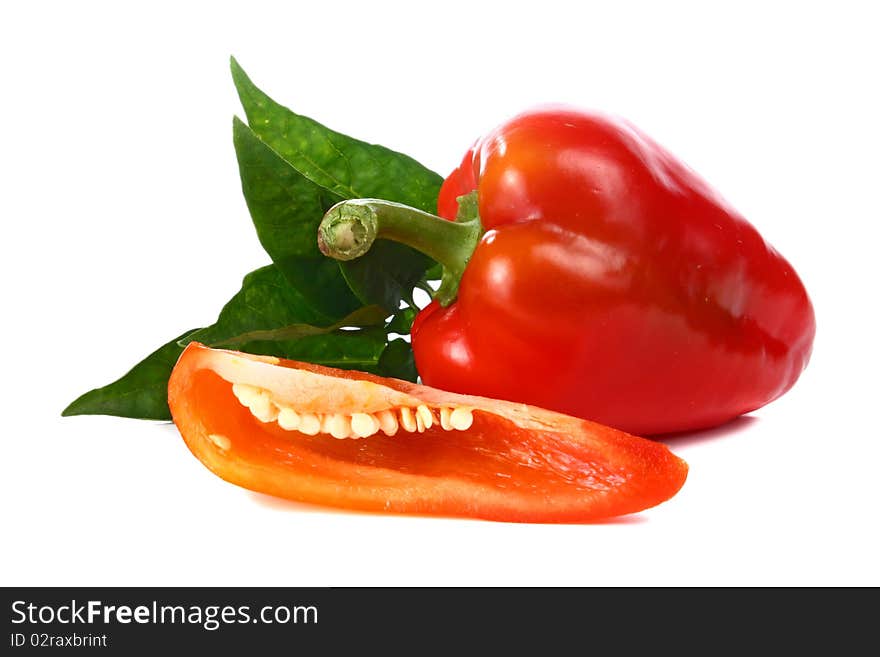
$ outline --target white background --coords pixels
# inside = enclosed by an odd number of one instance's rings
[[[142,3],[5,3],[0,11],[0,127],[3,317],[2,529],[0,584],[22,585],[880,585],[878,530],[878,245],[878,41],[869,3],[712,3],[446,2],[427,8],[421,3]],[[690,480],[672,501],[618,523],[588,526],[540,526],[338,512],[280,502],[239,489],[211,475],[187,450],[173,426],[104,417],[59,418],[60,410],[82,391],[114,380],[153,348],[187,328],[209,324],[248,271],[265,263],[241,194],[231,136],[232,113],[241,113],[227,68],[230,53],[274,98],[343,132],[407,152],[438,172],[448,174],[475,136],[531,104],[559,100],[625,115],[691,165],[743,212],[798,269],[814,301],[819,325],[812,362],[795,388],[780,400],[729,427],[674,440],[670,446],[690,463]]]

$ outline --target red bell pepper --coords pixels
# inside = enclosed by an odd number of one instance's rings
[[[215,474],[239,486],[288,499],[362,510],[472,517],[506,521],[559,522],[593,521],[644,510],[673,496],[685,482],[688,466],[664,445],[594,423],[521,404],[455,394],[404,381],[276,358],[208,348],[191,342],[178,360],[169,380],[168,401],[176,425],[192,453]]]
[[[404,242],[430,255],[445,266],[445,279],[433,303],[419,313],[411,332],[417,366],[424,383],[446,389],[530,403],[644,435],[711,427],[767,404],[792,387],[809,360],[815,329],[814,312],[806,291],[794,269],[752,226],[692,171],[631,125],[602,115],[564,109],[542,109],[520,115],[480,139],[442,186],[438,201],[438,214],[453,221],[464,194],[477,191],[479,220],[452,222],[378,200],[348,201],[330,210],[318,234],[323,251],[336,258],[353,258],[365,251],[375,236]]]

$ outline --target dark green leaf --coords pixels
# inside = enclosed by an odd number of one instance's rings
[[[250,126],[264,142],[301,173],[316,183],[344,198],[378,198],[399,202],[430,212],[435,212],[438,193],[443,179],[410,157],[379,145],[370,144],[336,132],[309,118],[295,113],[274,101],[255,86],[233,57],[231,61],[232,76]]]
[[[74,401],[62,412],[62,416],[83,415],[111,415],[133,418],[170,421],[171,417],[167,402],[167,386],[168,378],[183,349],[177,342],[194,331],[190,330],[159,348],[133,367],[125,376],[106,386],[89,391]]]
[[[341,135],[308,118],[292,113],[260,92],[233,60],[233,77],[252,128],[235,119],[233,132],[244,194],[261,242],[275,264],[246,276],[242,289],[224,308],[214,326],[181,335],[148,356],[118,381],[84,394],[65,409],[63,415],[102,414],[165,420],[170,419],[167,403],[167,379],[186,341],[194,339],[211,344],[230,342],[243,351],[270,354],[342,368],[353,368],[416,380],[411,349],[403,339],[388,343],[388,332],[404,333],[411,323],[411,315],[398,314],[387,327],[338,330],[341,326],[367,326],[398,310],[401,300],[411,301],[412,288],[421,282],[431,261],[401,244],[383,243],[361,259],[340,265],[320,255],[316,242],[317,226],[328,207],[345,198],[379,197],[433,212],[442,178],[405,155]],[[362,309],[365,304],[379,304],[386,310]]]
[[[363,306],[336,322],[315,312],[289,284],[276,266],[270,265],[245,275],[240,291],[224,306],[215,324],[186,336],[182,344],[197,341],[210,346],[234,346],[239,349],[242,344],[253,342],[288,342],[309,336],[331,333],[344,327],[363,327],[382,326],[389,313],[377,306]]]
[[[426,168],[410,157],[378,145],[369,144],[338,133],[309,118],[297,114],[277,103],[255,86],[233,58],[231,62],[232,75],[252,131],[277,157],[285,161],[300,174],[326,191],[322,196],[324,201],[372,197],[399,202],[434,213],[442,177]],[[413,286],[421,279],[432,261],[421,253],[401,244],[387,242],[375,245],[369,253],[359,259],[338,264],[352,290],[362,303],[383,305],[390,313],[396,311],[402,300],[410,300]],[[316,230],[309,231],[312,220],[316,225],[321,217],[303,213],[304,209],[286,213],[283,206],[275,205],[256,215],[248,200],[262,243],[276,264],[281,264],[274,252],[277,238],[291,239],[292,234],[300,235],[307,241],[315,242]],[[296,284],[302,272],[294,272],[292,281]],[[286,263],[282,268],[286,271],[294,265]],[[279,173],[276,177],[288,177],[290,173]],[[275,231],[268,232],[267,224],[273,226]]]
[[[413,352],[410,343],[400,338],[389,342],[381,354],[378,365],[378,375],[416,382],[418,375],[415,364]]]
[[[387,337],[384,329],[363,329],[351,331],[338,331],[328,334],[308,336],[295,341],[257,341],[241,344],[240,350],[250,353],[270,355],[343,369],[351,369],[379,373],[379,362],[387,343]]]
[[[308,180],[259,139],[249,127],[234,119],[234,140],[239,163],[243,191],[261,243],[279,269],[307,302],[326,316],[337,320],[364,304],[378,304],[392,312],[399,307],[401,299],[409,299],[415,282],[421,279],[430,260],[408,247],[388,242],[376,245],[363,257],[342,264],[321,255],[317,245],[317,227],[326,210],[341,198]]]
[[[327,326],[335,320],[315,310],[284,277],[276,266],[270,265],[254,271],[245,276],[240,290],[222,309],[216,322],[212,325],[186,336],[184,342],[197,341],[207,345],[228,345],[243,342],[241,336],[254,332],[271,331],[293,325]]]
[[[363,328],[384,325],[388,315],[383,307],[376,305],[364,306],[340,321],[330,329],[341,329],[351,327]]]
[[[332,324],[317,315],[299,296],[273,264],[257,270],[245,276],[241,289],[224,307],[215,323],[211,326],[188,335],[181,342],[198,341],[210,346],[229,347],[245,352],[270,355],[346,369],[359,369],[378,373],[378,363],[387,342],[385,323],[388,313],[377,306],[367,306],[359,308],[342,319]],[[359,329],[341,330],[346,327],[362,327]]]
[[[224,306],[215,324],[205,328],[187,331],[148,356],[123,377],[111,384],[85,393],[63,411],[62,415],[101,414],[146,419],[171,420],[167,402],[167,382],[174,365],[186,344],[195,341],[217,346],[233,346],[241,351],[273,355],[347,369],[361,369],[377,373],[379,360],[387,343],[385,321],[389,314],[377,306],[361,307],[332,325],[328,318],[316,312],[288,282],[273,264],[245,275],[240,291]],[[368,327],[359,329],[340,330],[344,327]]]
[[[395,333],[403,335],[411,333],[412,324],[419,309],[412,307],[403,309],[393,316],[385,329],[390,333]]]
[[[221,342],[222,346],[234,346],[255,341],[274,341],[278,342],[293,341],[312,336],[328,334],[341,330],[346,327],[353,328],[377,327],[383,325],[388,312],[379,306],[365,306],[355,311],[335,324],[324,327],[306,324],[294,324],[276,329],[251,331]]]
[[[229,347],[245,352],[270,355],[345,369],[357,369],[378,373],[380,356],[388,343],[387,312],[376,306],[362,307],[338,321],[331,324],[316,317],[308,306],[304,304],[275,266],[271,265],[257,270],[245,276],[241,289],[224,307],[214,325],[185,336],[183,343],[198,341],[210,346]]]
[[[353,292],[365,303],[377,304],[391,312],[400,307],[401,299],[410,305],[414,305],[412,298],[413,288],[423,278],[426,267],[430,262],[426,257],[410,248],[387,240],[378,239],[372,245],[368,253],[356,259],[339,262],[345,278]]]
[[[317,227],[323,215],[340,197],[309,181],[257,137],[251,129],[236,118],[233,127],[234,142],[239,164],[243,192],[261,243],[275,264],[303,299],[326,318],[335,320],[345,316],[362,305],[349,288],[336,262],[323,256],[317,247]]]

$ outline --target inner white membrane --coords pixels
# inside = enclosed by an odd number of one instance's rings
[[[275,402],[268,391],[255,386],[237,383],[232,385],[233,393],[240,403],[249,409],[256,419],[264,423],[276,422],[282,429],[299,432],[308,435],[326,434],[338,439],[353,439],[366,438],[381,431],[387,436],[394,436],[401,430],[410,433],[422,433],[436,424],[446,431],[469,429],[473,423],[473,410],[466,407],[432,407],[422,404],[412,407],[405,406],[387,409],[372,413],[357,412],[349,415],[337,413],[323,414],[298,411],[290,407]]]

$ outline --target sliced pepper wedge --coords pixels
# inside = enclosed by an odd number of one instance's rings
[[[184,351],[170,376],[168,400],[174,420],[189,449],[205,466],[221,478],[248,489],[292,500],[360,510],[479,518],[514,522],[591,522],[640,511],[666,501],[683,486],[688,466],[664,445],[591,422],[527,405],[451,393],[405,381],[270,357],[209,348],[193,342]]]

